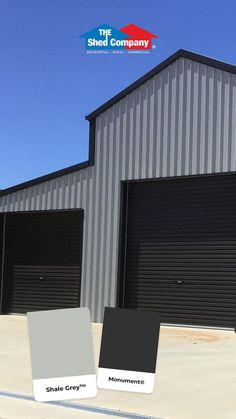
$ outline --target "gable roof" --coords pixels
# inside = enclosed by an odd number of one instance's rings
[[[180,49],[169,57],[126,88],[99,107],[85,117],[90,122],[89,145],[89,160],[48,174],[31,180],[2,190],[0,190],[0,197],[13,193],[49,180],[63,176],[88,167],[94,164],[95,134],[95,118],[100,114],[144,83],[152,77],[181,57],[189,59],[231,73],[236,75],[236,66],[201,55],[186,50]]]
[[[175,61],[180,58],[185,58],[219,69],[235,74],[236,74],[236,66],[201,55],[188,51],[189,50],[180,49],[172,55],[145,74],[145,75],[138,79],[123,90],[100,106],[85,117],[88,120],[95,118],[101,113],[123,98],[148,80],[155,75],[164,69]]]

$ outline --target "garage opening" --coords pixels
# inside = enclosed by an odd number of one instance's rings
[[[4,214],[2,213],[0,213],[0,308],[2,305],[2,288],[3,282],[2,284],[3,272],[3,268],[4,250]]]
[[[81,268],[82,254],[83,224],[83,211],[79,210],[73,211],[51,211],[7,213],[5,217],[5,238],[2,277],[2,313],[25,313],[29,311],[78,307],[80,303]]]
[[[125,307],[158,311],[161,315],[164,322],[169,323],[225,327],[235,328],[236,308],[236,175],[219,175],[217,176],[201,176],[126,183],[125,188],[125,199],[124,203],[122,255],[120,305]]]

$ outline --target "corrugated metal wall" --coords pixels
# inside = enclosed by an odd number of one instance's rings
[[[92,319],[97,322],[102,319],[104,305],[116,305],[116,284],[117,274],[120,198],[120,180],[137,179],[236,171],[236,76],[232,74],[187,59],[181,58],[162,71],[97,117],[96,122],[96,137],[95,166],[58,178],[0,198],[0,211],[16,211],[73,208],[83,208],[85,217],[83,253],[82,292],[81,298],[82,304],[91,307]]]

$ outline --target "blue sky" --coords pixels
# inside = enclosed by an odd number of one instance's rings
[[[88,123],[83,117],[180,48],[188,49],[221,60],[236,64],[236,23],[236,2],[227,0],[222,2],[207,0],[201,2],[182,0],[143,1],[135,0],[113,2],[105,0],[94,1],[68,0],[0,0],[0,190],[7,187],[86,160],[88,153]],[[114,55],[90,55],[85,52],[83,40],[79,35],[104,23],[106,23],[118,29],[130,23],[134,23],[158,35],[157,48],[149,55],[138,54]]]

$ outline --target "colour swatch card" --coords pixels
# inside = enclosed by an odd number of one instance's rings
[[[118,308],[110,308],[106,307],[105,310],[98,373],[97,382],[99,388],[147,393],[152,393],[154,386],[157,354],[160,325],[160,319],[158,313],[139,310],[134,310]]]
[[[37,401],[47,401],[85,398],[95,396],[97,392],[96,379],[90,317],[90,311],[86,308],[71,308],[73,309],[52,310],[27,313],[29,339],[30,347],[34,396]]]

